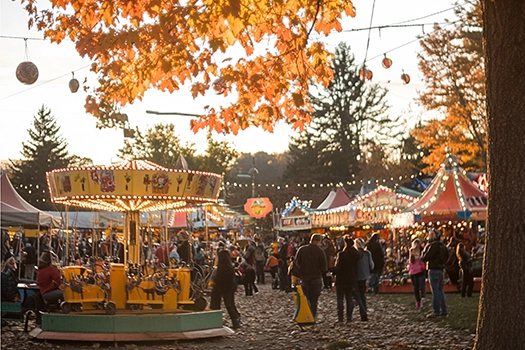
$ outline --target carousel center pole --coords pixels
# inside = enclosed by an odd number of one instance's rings
[[[128,211],[125,216],[124,235],[124,245],[125,243],[124,252],[124,261],[122,263],[126,264],[128,261],[134,264],[138,264],[140,261],[140,251],[139,247],[140,243],[139,228],[139,221],[140,219],[138,211]]]

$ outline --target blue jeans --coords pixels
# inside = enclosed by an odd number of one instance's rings
[[[369,281],[369,287],[374,294],[377,294],[378,292],[379,285],[380,279],[380,275],[381,274],[372,272]]]
[[[444,283],[443,278],[444,273],[443,270],[431,269],[428,273],[429,280],[432,293],[432,301],[433,311],[435,315],[446,315],[448,314],[445,295],[443,287]]]
[[[337,310],[338,320],[342,323],[344,314],[344,302],[346,301],[346,321],[352,321],[352,316],[354,307],[354,303],[353,298],[359,307],[360,316],[362,321],[366,321],[367,317],[366,304],[358,290],[358,286],[357,281],[348,285],[336,285]]]
[[[316,315],[318,300],[322,290],[323,286],[323,282],[322,278],[318,278],[320,279],[316,279],[308,281],[302,281],[301,283],[304,294],[309,303],[312,314],[315,320]]]

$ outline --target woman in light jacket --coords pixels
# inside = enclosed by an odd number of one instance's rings
[[[358,286],[358,292],[364,302],[366,310],[366,299],[367,281],[371,276],[371,272],[374,268],[374,263],[372,258],[372,254],[367,250],[365,250],[366,244],[362,238],[358,238],[355,242],[355,247],[358,251],[362,252],[362,258],[359,260],[357,268]]]

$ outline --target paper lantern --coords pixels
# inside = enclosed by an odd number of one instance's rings
[[[372,71],[367,69],[368,68],[362,68],[359,72],[359,74],[361,78],[363,81],[372,80],[373,75]]]
[[[79,83],[77,79],[75,78],[74,77],[74,73],[72,73],[72,78],[69,82],[69,88],[72,93],[76,93],[78,91],[79,87]]]
[[[392,65],[392,60],[386,57],[386,53],[382,61],[382,66],[386,69],[390,68]]]
[[[226,90],[226,86],[225,82],[223,78],[219,78],[215,80],[212,85],[214,90],[217,94],[223,94]]]
[[[410,76],[403,71],[402,75],[401,76],[401,80],[402,80],[404,85],[409,84],[410,80]]]
[[[26,61],[19,64],[16,70],[16,76],[18,80],[24,84],[29,85],[30,85],[36,82],[38,78],[39,74],[37,66],[33,63],[29,61]]]

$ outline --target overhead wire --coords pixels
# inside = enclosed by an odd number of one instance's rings
[[[363,65],[372,60],[383,56],[383,54],[375,56],[371,58],[367,58],[370,42],[371,29],[387,29],[394,28],[415,27],[419,26],[432,25],[428,23],[411,24],[405,25],[404,24],[427,18],[452,10],[471,2],[466,0],[465,3],[456,5],[452,7],[423,16],[382,26],[378,26],[372,27],[373,18],[375,7],[375,0],[374,0],[370,19],[370,23],[368,27],[345,30],[341,32],[354,32],[368,30],[367,42],[364,61],[363,60]],[[70,74],[91,66],[91,64],[87,65],[74,70],[36,85],[31,86],[25,89],[7,96],[0,97],[0,101],[7,99],[47,84],[69,75]],[[39,40],[46,41],[46,38],[24,37],[0,35],[0,39],[22,39],[26,41],[29,40]],[[417,38],[408,42],[386,51],[383,53],[388,53],[396,50],[420,40],[420,38]],[[449,25],[457,22],[447,22],[445,23],[437,23]]]

